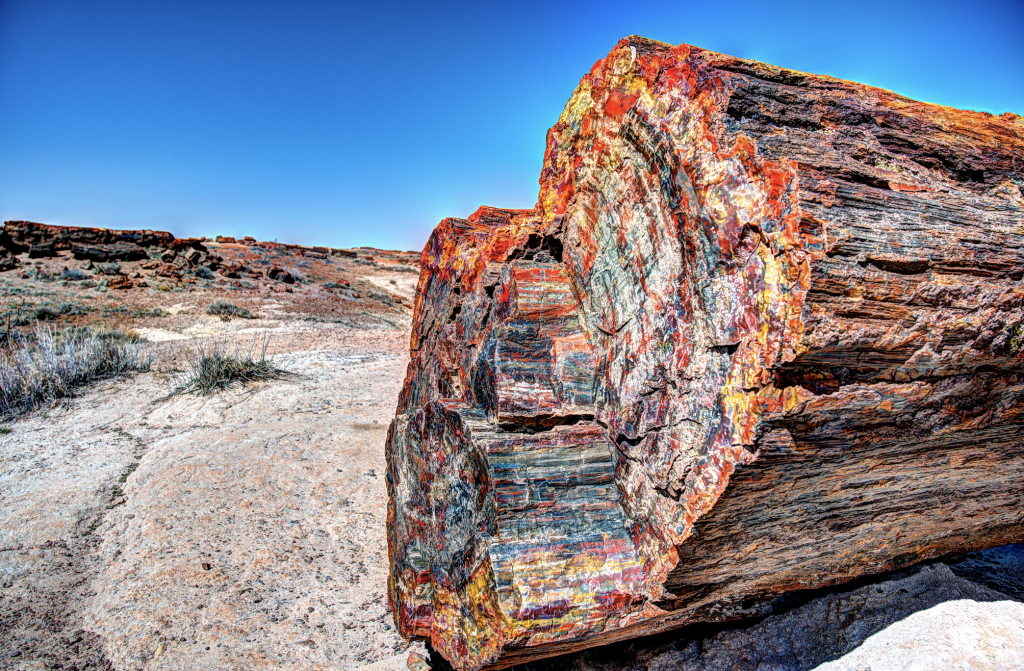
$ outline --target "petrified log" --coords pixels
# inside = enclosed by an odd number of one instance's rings
[[[204,253],[208,251],[204,244],[205,238],[200,239],[194,238],[174,238],[171,244],[171,248],[178,252],[186,253],[186,250],[193,250]]]
[[[88,260],[96,262],[125,261],[134,261],[148,258],[146,250],[134,244],[128,243],[100,244],[84,244],[75,242],[71,246],[71,251],[74,258],[78,260]]]
[[[1024,119],[1014,114],[994,116],[921,103],[863,85],[799,73],[681,45],[674,47],[631,36],[625,39],[582,80],[549,137],[535,210],[481,209],[469,218],[442,220],[424,248],[411,342],[412,360],[388,438],[390,598],[401,634],[429,640],[458,669],[498,667],[702,621],[757,615],[767,601],[789,590],[822,587],[940,556],[1024,539]]]
[[[53,242],[51,241],[47,242],[32,243],[28,251],[28,255],[30,259],[47,258],[51,258],[57,255]]]
[[[133,281],[128,277],[121,275],[116,275],[107,279],[108,287],[112,289],[118,289],[122,290],[131,289],[133,286]]]
[[[291,273],[281,268],[275,266],[269,271],[268,276],[273,280],[287,284],[295,284],[295,279]],[[250,275],[255,274],[253,270],[245,269]]]

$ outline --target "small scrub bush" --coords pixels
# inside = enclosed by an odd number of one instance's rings
[[[76,303],[62,303],[58,308],[62,316],[84,316],[92,309]]]
[[[72,397],[76,389],[98,380],[127,374],[132,372],[149,370],[153,357],[138,340],[99,334],[85,329],[75,329],[60,331],[37,325],[34,334],[0,355],[0,417],[14,418],[44,405],[51,405],[60,399]]]
[[[110,276],[113,276],[121,274],[122,268],[121,264],[114,262],[107,263],[98,263],[94,265],[99,274]]]
[[[214,276],[212,272],[208,267],[204,266],[198,266],[194,272],[195,276],[207,280],[213,280]]]
[[[79,269],[69,269],[65,268],[59,275],[59,279],[67,281],[81,281],[90,279],[90,275]]]
[[[55,278],[43,268],[35,268],[34,271],[30,271],[30,276],[33,276],[35,279],[46,282],[52,282]]]
[[[29,317],[34,314],[34,311],[24,312],[20,309],[8,310],[0,317],[3,322],[5,333],[10,334],[12,327],[17,327],[29,325],[32,321]]]
[[[124,306],[118,306],[111,308],[104,308],[104,312],[111,315],[126,316],[132,318],[163,317],[170,314],[158,307],[151,310],[146,308],[140,308]]]
[[[74,303],[63,303],[56,306],[41,306],[35,310],[34,314],[35,320],[42,321],[55,320],[65,316],[82,316],[87,314],[89,310],[84,306]]]
[[[271,340],[266,335],[261,339],[254,338],[246,349],[236,345],[231,349],[225,340],[202,345],[186,353],[186,368],[167,397],[186,394],[206,395],[255,382],[281,378],[291,374],[273,364],[273,356],[266,355]]]
[[[48,306],[43,306],[38,308],[37,308],[34,314],[35,319],[41,321],[57,320],[62,315],[55,308]]]
[[[374,291],[370,291],[367,295],[372,299],[384,304],[388,306],[393,306],[397,303],[392,296],[388,294]]]
[[[232,317],[237,317],[247,319],[254,319],[258,316],[247,309],[225,301],[216,301],[207,308],[207,313],[211,315],[220,316],[225,322]]]
[[[108,342],[116,342],[130,344],[140,344],[144,341],[141,335],[133,329],[104,329],[92,330],[93,335],[101,340]]]
[[[302,283],[307,283],[307,278],[304,272],[299,270],[297,267],[291,266],[284,269],[289,272],[296,281]]]

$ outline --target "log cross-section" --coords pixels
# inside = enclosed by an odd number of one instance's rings
[[[1024,119],[931,106],[859,84],[801,73],[698,49],[626,37],[583,78],[548,137],[538,205],[532,210],[480,209],[468,219],[442,220],[423,250],[409,370],[388,439],[390,599],[401,634],[427,640],[458,669],[496,668],[693,623],[758,615],[772,598],[788,591],[823,587],[937,557],[1024,539]]]

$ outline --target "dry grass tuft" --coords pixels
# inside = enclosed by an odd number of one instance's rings
[[[201,345],[185,354],[186,369],[168,396],[187,394],[206,395],[255,382],[282,378],[292,374],[274,365],[273,356],[267,355],[271,339],[265,335],[251,341],[248,347],[243,349],[236,344],[232,350],[225,339]]]
[[[33,334],[23,340],[13,343],[9,349],[0,354],[0,417],[12,419],[45,405],[51,405],[60,399],[72,397],[76,389],[98,380],[150,369],[154,356],[140,341],[137,335],[114,331],[96,332],[86,329],[55,330],[38,324]]]

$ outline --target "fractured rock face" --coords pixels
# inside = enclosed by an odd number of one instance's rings
[[[498,424],[519,424],[578,416],[593,417],[594,370],[595,364],[594,353],[581,327],[577,313],[577,305],[561,265],[514,261],[499,278],[494,313],[501,324],[492,329],[482,348],[475,375],[479,380],[474,389],[481,404]]]
[[[1016,115],[996,117],[917,103],[878,89],[635,37],[625,39],[582,80],[548,138],[538,206],[532,210],[480,209],[467,220],[445,219],[425,247],[411,341],[412,360],[389,437],[391,600],[402,635],[426,638],[458,668],[503,665],[704,620],[722,620],[754,613],[759,602],[788,590],[823,586],[937,557],[1024,538],[1024,443],[1024,197],[1024,125]]]
[[[440,400],[398,417],[390,432],[389,477],[392,484],[391,531],[392,553],[405,559],[401,574],[391,583],[400,629],[409,636],[431,636],[450,659],[493,658],[510,640],[534,644],[594,633],[610,626],[622,626],[643,603],[638,597],[642,572],[616,492],[614,450],[603,428],[592,421],[596,357],[579,323],[578,305],[559,264],[515,259],[481,287],[489,308],[486,316],[460,326],[477,333],[479,356],[468,360],[470,372],[465,381],[445,376],[447,366],[436,372],[447,391],[463,390],[472,401]],[[449,344],[458,347],[458,326]]]

